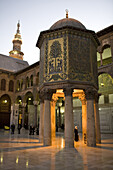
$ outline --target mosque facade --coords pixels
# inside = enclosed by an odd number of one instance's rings
[[[51,145],[51,141],[55,136],[56,132],[65,132],[65,147],[73,147],[73,131],[75,124],[78,128],[79,132],[82,132],[82,137],[86,136],[88,146],[94,146],[101,141],[100,133],[113,133],[113,25],[110,26],[96,33],[90,30],[87,30],[83,24],[76,20],[68,17],[68,12],[65,18],[58,21],[49,28],[51,29],[41,32],[37,41],[36,45],[40,50],[40,61],[37,62],[29,66],[28,62],[23,60],[24,53],[21,50],[22,40],[20,32],[20,23],[17,24],[17,30],[13,40],[13,50],[10,51],[8,56],[0,54],[0,122],[0,128],[10,127],[13,122],[17,128],[20,123],[24,129],[29,129],[31,123],[35,128],[39,127],[39,136],[40,142],[42,142],[46,145]]]

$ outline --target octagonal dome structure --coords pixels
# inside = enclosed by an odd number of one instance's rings
[[[85,89],[88,87],[93,87],[98,90],[97,68],[97,58],[96,53],[97,47],[99,44],[99,42],[94,31],[88,30],[86,29],[84,25],[77,20],[70,18],[65,18],[58,21],[51,26],[50,29],[41,32],[38,39],[36,46],[40,48],[40,64],[39,85],[39,89],[42,90],[46,88],[55,89],[64,89],[64,88],[69,86],[74,89]]]

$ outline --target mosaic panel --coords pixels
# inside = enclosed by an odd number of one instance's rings
[[[70,79],[80,81],[90,81],[92,80],[91,67],[90,49],[90,40],[87,38],[75,35],[71,35],[70,33],[69,38],[69,76],[68,74],[69,78]]]
[[[52,38],[48,38],[48,40],[46,40],[45,53],[45,61],[44,68],[45,66],[44,82],[58,81],[65,80],[66,80],[67,76],[67,39],[65,34],[65,36],[61,36],[57,35],[56,36]]]

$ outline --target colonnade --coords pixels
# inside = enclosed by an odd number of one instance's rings
[[[101,142],[100,131],[100,124],[98,106],[98,94],[91,88],[87,88],[89,89],[86,89],[84,94],[80,96],[80,99],[82,103],[82,127],[83,141],[84,139],[84,135],[86,135],[87,146],[96,146],[96,143],[100,143]],[[50,146],[52,143],[52,137],[55,137],[55,105],[57,100],[57,96],[55,100],[52,100],[52,97],[53,93],[49,90],[40,94],[40,121],[39,134],[39,138],[40,142],[43,142],[45,146]],[[64,89],[65,101],[65,147],[67,148],[74,147],[74,132],[73,111],[73,100],[72,102],[73,96],[73,90],[68,88],[66,89]]]

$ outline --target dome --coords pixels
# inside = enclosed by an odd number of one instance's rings
[[[66,18],[62,19],[53,24],[50,28],[50,30],[58,29],[64,27],[68,26],[71,27],[82,29],[86,29],[84,25],[77,20],[70,18]]]

